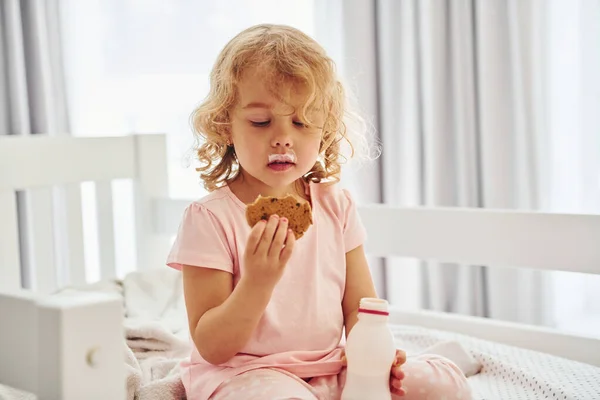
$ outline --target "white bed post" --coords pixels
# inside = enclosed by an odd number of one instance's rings
[[[97,293],[87,295],[46,297],[38,303],[38,398],[52,400],[75,400],[84,399],[97,400],[126,398],[126,380],[123,337],[123,319],[121,298]]]
[[[136,173],[138,178],[134,191],[135,195],[137,259],[137,268],[141,270],[164,266],[170,245],[168,236],[159,233],[156,224],[157,213],[154,209],[154,199],[168,197],[168,169],[166,147],[166,137],[163,133],[154,135],[134,135],[137,155]]]
[[[37,313],[35,297],[32,292],[13,288],[15,290],[0,290],[0,319],[2,323],[0,330],[0,383],[18,389],[33,393],[37,391],[36,373],[38,352],[37,351]]]
[[[19,291],[8,294],[0,294],[0,315],[12,323],[3,325],[0,334],[0,382],[14,388],[35,394],[39,400],[126,399],[126,381],[122,324],[122,303],[118,297],[99,293],[79,294],[75,296],[38,296],[28,291]]]

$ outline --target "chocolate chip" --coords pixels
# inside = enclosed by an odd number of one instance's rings
[[[264,214],[261,216],[261,220],[266,220],[268,219],[268,215],[266,214]]]

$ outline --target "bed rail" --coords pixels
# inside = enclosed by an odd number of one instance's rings
[[[502,210],[454,208],[409,208],[372,204],[359,207],[359,212],[368,234],[366,250],[371,256],[397,256],[478,265],[502,266],[600,274],[600,215],[559,214]],[[171,235],[175,234],[183,209],[191,200],[155,199],[153,207],[155,217],[156,229],[165,234]]]

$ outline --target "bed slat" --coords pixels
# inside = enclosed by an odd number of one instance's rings
[[[154,198],[153,201],[155,227],[158,232],[167,235],[176,235],[184,210],[192,201],[192,199],[173,199],[164,197]]]
[[[84,284],[86,282],[84,245],[83,234],[83,220],[82,215],[81,192],[80,183],[75,184],[69,184],[65,186],[66,214],[66,226],[69,275],[69,284],[74,285]]]
[[[479,265],[503,266],[600,274],[600,215],[575,215],[477,209],[427,208],[393,208],[381,205],[371,205],[360,209],[361,217],[369,234],[366,248],[369,254],[376,256],[398,256]]]
[[[11,190],[0,190],[0,275],[3,279],[0,279],[0,291],[13,290],[19,289],[21,285],[20,256],[19,250],[18,229],[16,194]]]
[[[53,209],[54,202],[52,188],[38,188],[29,190],[26,194],[28,215],[27,228],[28,240],[31,246],[32,250],[30,259],[33,265],[34,277],[33,281],[35,290],[41,293],[50,293],[56,290],[58,286],[58,274],[55,255],[54,208]]]
[[[112,192],[112,187],[111,182],[103,182],[96,182],[96,195],[99,251],[100,273],[101,279],[111,279],[116,277],[115,237],[114,228],[114,216]]]
[[[450,208],[394,208],[383,205],[365,205],[358,208],[361,218],[369,234],[366,246],[367,253],[373,256],[394,256],[470,264],[508,266],[600,274],[600,215],[577,215],[521,212],[517,211]],[[192,200],[159,198],[155,202],[155,217],[158,231],[174,236],[184,209]]]
[[[33,135],[29,137],[0,136],[0,190],[7,189],[21,190],[33,187],[59,185],[69,183],[77,183],[87,181],[107,181],[115,179],[130,179],[135,177],[134,141],[134,137],[130,136],[103,138],[50,137],[46,135]],[[40,160],[44,160],[43,168],[15,168],[14,165],[40,165]]]
[[[152,199],[168,197],[168,170],[166,148],[166,135],[141,135],[136,137],[136,145],[138,180],[134,184],[134,191],[136,218],[136,225],[137,265],[139,269],[158,268],[164,266],[170,245],[169,236],[157,231]]]

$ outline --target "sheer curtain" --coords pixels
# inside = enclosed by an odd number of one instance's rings
[[[571,1],[555,0],[549,2],[547,12],[547,34],[549,38],[544,72],[548,86],[546,99],[548,103],[546,148],[547,154],[548,180],[545,185],[547,189],[544,204],[545,209],[558,212],[600,214],[600,112],[600,17],[600,2],[584,0]],[[600,276],[558,272],[554,276],[555,309],[554,313],[557,326],[565,330],[600,336]]]
[[[194,169],[189,167],[191,154],[192,136],[189,124],[189,114],[208,92],[208,75],[218,53],[228,40],[244,28],[259,23],[281,23],[294,26],[310,34],[314,31],[313,0],[260,0],[256,1],[236,0],[217,1],[207,0],[109,0],[95,1],[61,0],[61,13],[71,130],[74,136],[126,135],[132,133],[165,133],[167,137],[170,187],[170,195],[174,197],[196,198],[205,194]],[[124,204],[130,204],[132,193],[131,183],[127,181],[113,182],[114,208],[118,225],[115,229],[117,271],[122,275],[131,270],[136,261],[133,252],[133,211]],[[93,211],[94,197],[94,184],[86,184],[82,186],[87,273],[90,280],[97,279],[98,257],[95,216]]]
[[[360,104],[375,123],[384,152],[373,172],[347,177],[371,191],[363,196],[363,202],[380,200],[389,204],[530,209],[554,212],[599,213],[600,165],[600,125],[597,112],[600,98],[598,66],[600,46],[598,1],[536,0],[495,2],[460,0],[445,2],[431,0],[371,1],[351,0],[320,3],[321,13],[332,18],[322,23],[340,27],[332,32],[319,25],[316,32],[334,50],[345,77],[356,90]],[[383,282],[383,292],[393,303],[411,308],[427,308],[558,327],[562,329],[599,335],[598,316],[598,279],[569,274],[475,266],[444,265],[404,259],[388,259],[374,270]]]
[[[59,16],[59,4],[57,0],[38,2],[22,0],[7,0],[0,3],[0,135],[29,135],[34,134],[69,135],[68,109],[65,94],[65,78],[62,61],[61,34]],[[65,210],[77,204],[73,199],[79,195],[79,188],[72,185],[65,185],[54,188],[37,188],[17,193],[17,201],[21,250],[22,276],[22,287],[47,291],[35,281],[33,271],[47,265],[44,259],[55,261],[64,268],[59,270],[61,282],[66,277],[64,273],[69,270],[67,258],[63,257],[69,250],[67,229],[75,229],[75,224],[64,223],[53,226],[52,221],[64,221],[66,217]],[[14,199],[0,199],[0,204],[7,200],[14,203]],[[80,232],[68,232],[74,236]]]

